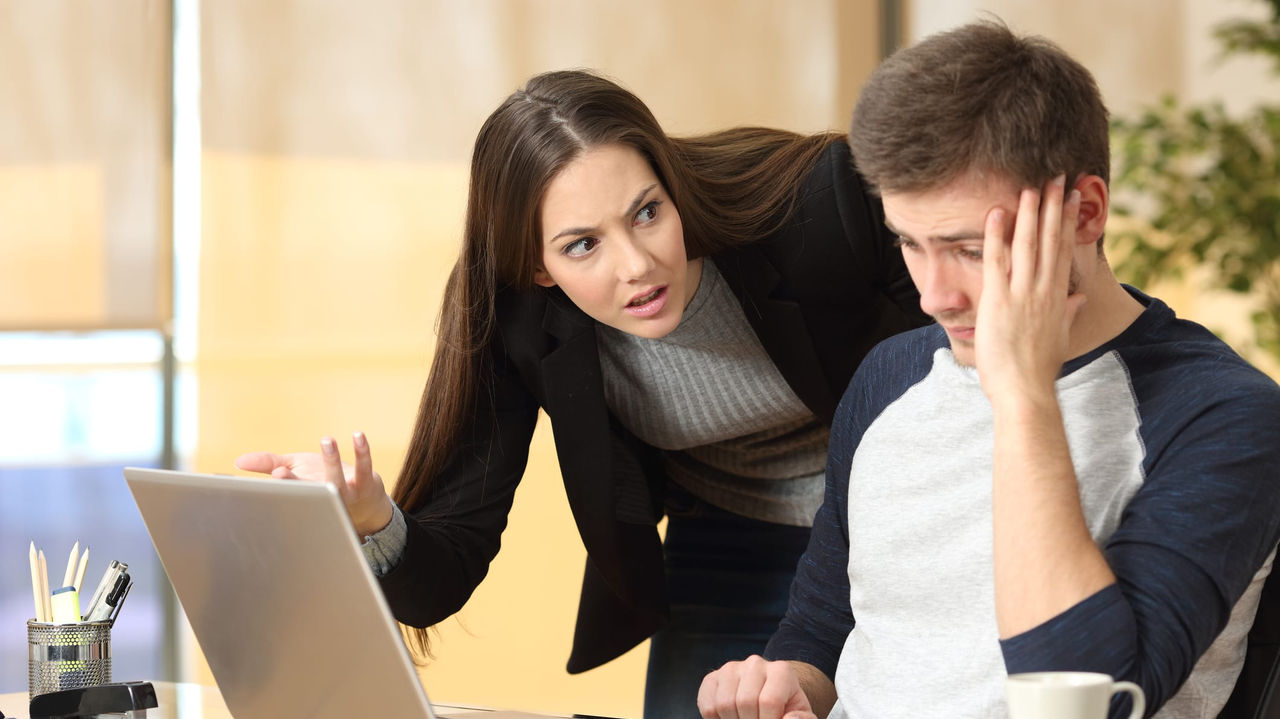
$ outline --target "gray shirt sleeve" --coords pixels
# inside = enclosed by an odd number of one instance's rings
[[[388,525],[374,534],[365,536],[361,545],[361,549],[367,562],[377,577],[385,576],[398,564],[403,555],[407,541],[407,530],[406,521],[400,508],[393,504],[393,515]]]

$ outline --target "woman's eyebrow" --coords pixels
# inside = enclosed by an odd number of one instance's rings
[[[658,187],[659,183],[654,183],[640,190],[622,215],[627,216],[631,216],[639,209],[645,198],[654,188]],[[595,231],[596,227],[570,227],[559,232],[548,241],[553,242],[561,237],[568,235],[580,235],[589,234]]]

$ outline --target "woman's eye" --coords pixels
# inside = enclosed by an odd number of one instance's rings
[[[562,251],[566,256],[575,257],[581,256],[586,254],[598,244],[599,240],[593,237],[584,237],[565,245]]]
[[[640,225],[649,223],[655,220],[657,216],[657,209],[660,202],[656,200],[647,204],[638,211],[635,217],[634,224]]]

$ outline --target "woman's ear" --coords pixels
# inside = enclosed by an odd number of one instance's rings
[[[548,274],[544,268],[539,267],[535,270],[534,277],[534,281],[537,285],[548,288],[553,287],[557,284],[553,278]]]
[[[1107,221],[1109,205],[1109,191],[1106,183],[1101,177],[1094,175],[1084,175],[1074,183],[1074,189],[1079,190],[1081,194],[1081,201],[1076,230],[1076,243],[1081,244],[1095,244],[1103,235]]]

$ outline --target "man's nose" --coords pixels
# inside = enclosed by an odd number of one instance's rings
[[[925,262],[917,284],[920,295],[920,303],[922,311],[933,317],[968,309],[966,297],[961,288],[958,268],[947,261],[931,260]]]

